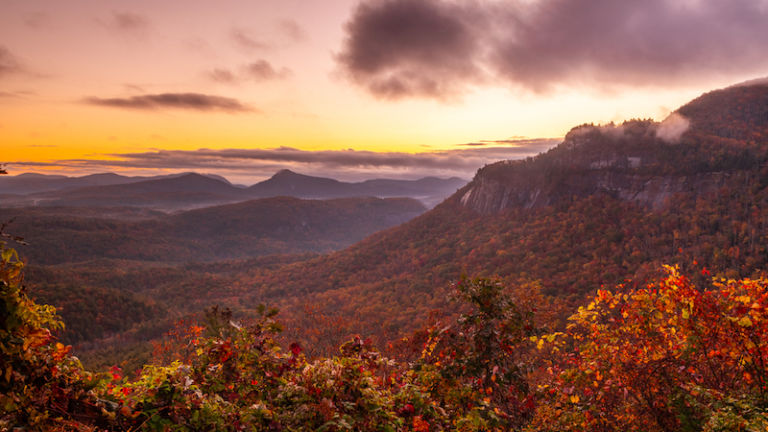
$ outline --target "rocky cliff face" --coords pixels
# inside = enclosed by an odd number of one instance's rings
[[[501,162],[482,167],[473,181],[454,197],[463,205],[483,214],[491,214],[511,207],[534,208],[557,204],[596,194],[604,194],[654,209],[660,209],[673,204],[675,195],[690,194],[697,197],[715,194],[723,187],[745,185],[768,187],[768,83],[758,80],[707,93],[683,106],[661,123],[648,120],[632,120],[620,125],[582,125],[570,131],[562,143],[547,152],[526,160]]]
[[[463,192],[460,199],[461,204],[481,214],[492,214],[511,207],[534,208],[556,204],[564,200],[590,195],[605,194],[621,200],[634,202],[642,206],[659,210],[672,203],[673,198],[678,194],[710,195],[716,193],[731,177],[729,173],[715,172],[690,175],[670,175],[656,176],[600,170],[595,170],[572,177],[570,182],[561,183],[557,189],[538,187],[522,187],[508,184],[492,178],[487,178],[480,173]]]

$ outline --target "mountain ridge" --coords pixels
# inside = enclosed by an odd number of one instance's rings
[[[298,198],[323,199],[372,196],[382,198],[404,197],[417,199],[431,208],[467,182],[456,177],[443,179],[431,177],[414,180],[372,179],[357,183],[347,183],[330,178],[309,176],[282,169],[270,178],[246,188],[234,186],[222,177],[209,174],[187,173],[145,178],[137,177],[125,177],[112,173],[96,174],[82,177],[64,178],[34,174],[30,176],[39,180],[38,184],[28,184],[28,174],[0,178],[0,206],[89,206],[108,207],[135,206],[175,211],[276,196],[292,196]],[[59,182],[57,187],[51,183]],[[23,192],[32,190],[28,195]]]
[[[517,161],[503,161],[483,167],[465,189],[460,198],[462,204],[481,213],[495,213],[510,207],[532,208],[556,204],[571,197],[604,194],[661,210],[669,199],[680,193],[711,194],[726,183],[729,171],[758,167],[768,161],[768,152],[764,142],[768,134],[768,84],[761,83],[750,86],[736,86],[706,93],[676,110],[670,117],[690,124],[675,140],[667,140],[659,133],[665,122],[658,123],[648,120],[630,120],[618,126],[582,125],[571,130],[561,144],[535,157]]]
[[[357,331],[395,334],[412,326],[426,310],[450,308],[445,299],[449,285],[464,275],[500,278],[515,286],[533,284],[549,295],[581,302],[584,295],[604,285],[631,284],[642,286],[668,264],[693,272],[703,271],[724,277],[751,277],[768,267],[768,248],[760,239],[768,236],[768,141],[741,141],[697,127],[696,118],[677,142],[660,139],[656,132],[661,124],[645,119],[605,127],[585,125],[573,129],[563,144],[539,156],[524,160],[496,162],[480,169],[472,181],[436,207],[407,223],[375,234],[346,249],[269,271],[246,269],[234,279],[248,287],[248,296],[288,309],[288,315],[298,313],[295,301],[284,297],[285,291],[328,313],[349,317],[364,313],[366,320]],[[768,107],[764,91],[759,88],[749,103]],[[755,120],[754,128],[768,127],[768,118]],[[709,109],[726,109],[726,105],[715,103]],[[344,297],[343,305],[328,300]],[[717,97],[728,97],[726,90]],[[388,311],[399,310],[395,317]]]

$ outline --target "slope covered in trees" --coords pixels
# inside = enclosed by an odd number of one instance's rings
[[[644,431],[708,431],[763,430],[768,426],[766,386],[768,355],[768,280],[728,280],[708,277],[699,287],[670,267],[667,276],[633,291],[619,285],[614,292],[599,290],[594,300],[571,316],[564,332],[551,332],[535,318],[540,301],[526,288],[510,290],[489,280],[463,280],[456,288],[456,296],[466,303],[457,322],[436,322],[399,343],[400,355],[385,356],[358,336],[340,346],[338,355],[308,359],[301,344],[291,343],[285,350],[275,338],[280,328],[275,311],[261,308],[246,321],[237,321],[228,310],[210,309],[200,323],[189,326],[167,345],[169,361],[146,365],[136,377],[124,377],[118,367],[100,375],[87,371],[54,334],[62,325],[51,306],[42,306],[30,300],[23,285],[22,264],[15,252],[0,242],[0,343],[3,377],[0,381],[0,425],[3,429],[149,431],[327,430],[390,431],[549,431],[553,430]]]
[[[760,85],[747,88],[735,87],[712,93],[685,106],[678,114],[688,114],[689,129],[673,140],[658,131],[667,126],[649,121],[631,121],[619,126],[584,126],[574,129],[560,146],[530,160],[495,163],[480,170],[472,182],[436,208],[403,225],[375,235],[342,251],[270,270],[243,264],[231,280],[248,302],[269,301],[280,306],[289,315],[300,315],[305,304],[357,322],[357,330],[391,335],[410,328],[427,310],[446,307],[445,287],[461,275],[498,276],[514,284],[539,284],[545,293],[577,303],[599,286],[612,286],[628,280],[640,285],[658,276],[663,264],[675,264],[692,273],[705,268],[713,274],[730,278],[760,276],[768,266],[768,188],[767,142],[731,139],[725,123],[715,130],[698,127],[710,117],[728,119],[768,106],[768,87]],[[729,127],[759,130],[768,126],[768,118],[750,115]]]
[[[37,265],[84,261],[99,258],[111,258],[171,262],[206,261],[284,253],[322,252],[343,248],[374,232],[402,223],[422,213],[425,209],[417,200],[403,198],[350,198],[330,200],[304,200],[286,197],[276,197],[189,211],[170,215],[156,212],[137,213],[128,209],[128,216],[136,220],[126,220],[122,211],[117,217],[68,208],[46,209],[34,208],[2,209],[2,218],[15,219],[11,226],[14,233],[27,239],[29,245],[23,252]]]

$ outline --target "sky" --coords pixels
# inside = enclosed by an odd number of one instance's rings
[[[634,118],[664,119],[671,111],[704,92],[768,75],[768,0],[219,0],[0,0],[0,160],[11,174],[34,172],[77,175],[111,171],[134,176],[191,171],[220,174],[237,183],[252,184],[283,168],[350,181],[376,177],[416,178],[428,175],[470,177],[485,163],[534,155],[556,144],[572,127],[586,123],[604,124]]]

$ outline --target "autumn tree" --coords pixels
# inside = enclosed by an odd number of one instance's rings
[[[64,327],[52,306],[38,305],[28,297],[23,281],[23,264],[15,250],[6,246],[7,234],[0,237],[0,430],[8,430],[20,427],[29,427],[39,430],[80,430],[86,424],[103,427],[109,426],[104,411],[105,405],[96,397],[96,390],[101,382],[100,377],[84,371],[77,359],[69,354],[71,347],[58,343],[55,333]]]
[[[537,415],[536,430],[643,431],[689,431],[764,430],[768,425],[768,301],[768,280],[711,280],[710,286],[696,286],[675,268],[667,267],[668,276],[644,288],[629,292],[599,290],[595,300],[572,316],[566,333],[548,335],[535,340],[544,353],[549,353],[548,376],[539,387],[545,397]]]

